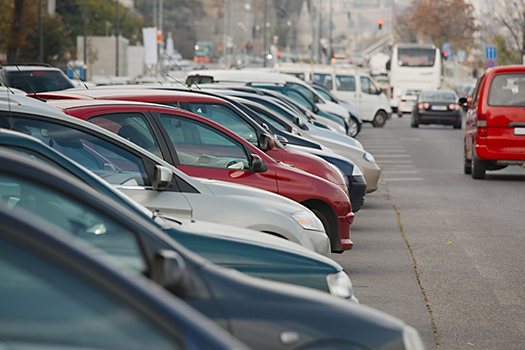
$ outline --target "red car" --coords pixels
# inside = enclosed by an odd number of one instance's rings
[[[154,89],[141,88],[133,89],[112,88],[110,89],[98,89],[70,91],[62,91],[42,94],[38,96],[47,100],[66,99],[99,99],[144,102],[156,103],[185,109],[212,120],[234,132],[276,160],[288,164],[337,184],[348,194],[348,187],[341,172],[325,160],[309,153],[289,148],[281,147],[273,141],[272,137],[268,135],[269,139],[262,135],[267,133],[259,124],[248,125],[237,113],[243,113],[237,110],[226,101],[217,97],[189,92],[170,91]],[[261,144],[261,138],[267,140]]]
[[[502,66],[488,69],[479,79],[472,98],[459,100],[467,107],[464,149],[464,174],[470,174],[475,179],[483,179],[487,170],[496,170],[504,168],[510,165],[516,165],[525,166],[525,66]]]
[[[68,114],[101,126],[122,136],[138,144],[174,165],[189,175],[238,183],[271,191],[292,199],[306,206],[320,218],[330,239],[332,252],[341,252],[352,248],[353,244],[350,238],[350,226],[353,222],[354,217],[347,193],[336,184],[283,163],[278,162],[233,132],[210,120],[193,113],[167,106],[139,102],[65,99],[47,102]]]

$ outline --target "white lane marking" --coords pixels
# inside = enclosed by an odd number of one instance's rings
[[[384,181],[413,181],[424,180],[424,178],[383,178]]]
[[[391,154],[373,154],[374,158],[381,157],[391,157],[389,158],[396,157],[400,157],[404,158],[407,157],[411,157],[411,155],[409,154],[403,154],[399,155]]]
[[[410,160],[382,160],[377,163],[379,163],[383,164],[388,163],[411,163],[414,161]]]
[[[419,173],[419,171],[382,171],[382,174],[412,174]]]
[[[421,138],[399,138],[399,140],[406,141],[421,141]]]

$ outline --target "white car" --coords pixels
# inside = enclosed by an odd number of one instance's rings
[[[13,95],[9,100],[0,99],[0,127],[22,132],[36,137],[63,154],[89,169],[144,206],[161,213],[187,219],[208,221],[253,229],[284,238],[300,244],[309,249],[329,257],[331,250],[329,239],[325,232],[321,221],[309,210],[297,202],[270,192],[246,186],[205,179],[199,179],[188,176],[176,168],[130,141],[95,125],[67,115],[55,108],[32,98]],[[103,167],[97,166],[103,158]]]
[[[417,101],[419,94],[422,91],[419,89],[404,89],[401,95],[398,107],[398,115],[401,117],[403,113],[411,113]]]

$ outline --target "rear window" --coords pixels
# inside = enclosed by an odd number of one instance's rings
[[[446,92],[424,92],[426,93],[422,93],[420,100],[425,101],[445,101],[456,102],[457,98],[456,98],[455,94]]]
[[[12,71],[7,73],[7,78],[9,86],[15,88],[25,91],[26,93],[39,92],[57,91],[75,87],[74,86],[67,76],[62,71],[54,70],[40,70],[36,69],[31,71]]]
[[[492,106],[525,106],[525,74],[501,74],[494,77],[491,82],[488,97],[488,104]]]
[[[213,83],[214,81],[213,77],[209,76],[206,76],[199,75],[195,76],[188,76],[187,80],[186,81],[186,85],[190,86],[195,85],[205,84],[209,83]]]

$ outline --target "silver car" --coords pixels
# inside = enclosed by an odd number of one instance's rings
[[[131,142],[111,132],[92,124],[66,115],[57,109],[34,99],[12,94],[0,97],[0,127],[19,131],[36,137],[60,152],[94,172],[138,202],[149,208],[167,215],[172,215],[182,218],[215,222],[252,229],[288,239],[325,256],[330,256],[331,247],[321,221],[309,210],[298,203],[276,194],[246,186],[205,179],[199,179],[188,176],[166,162]]]

